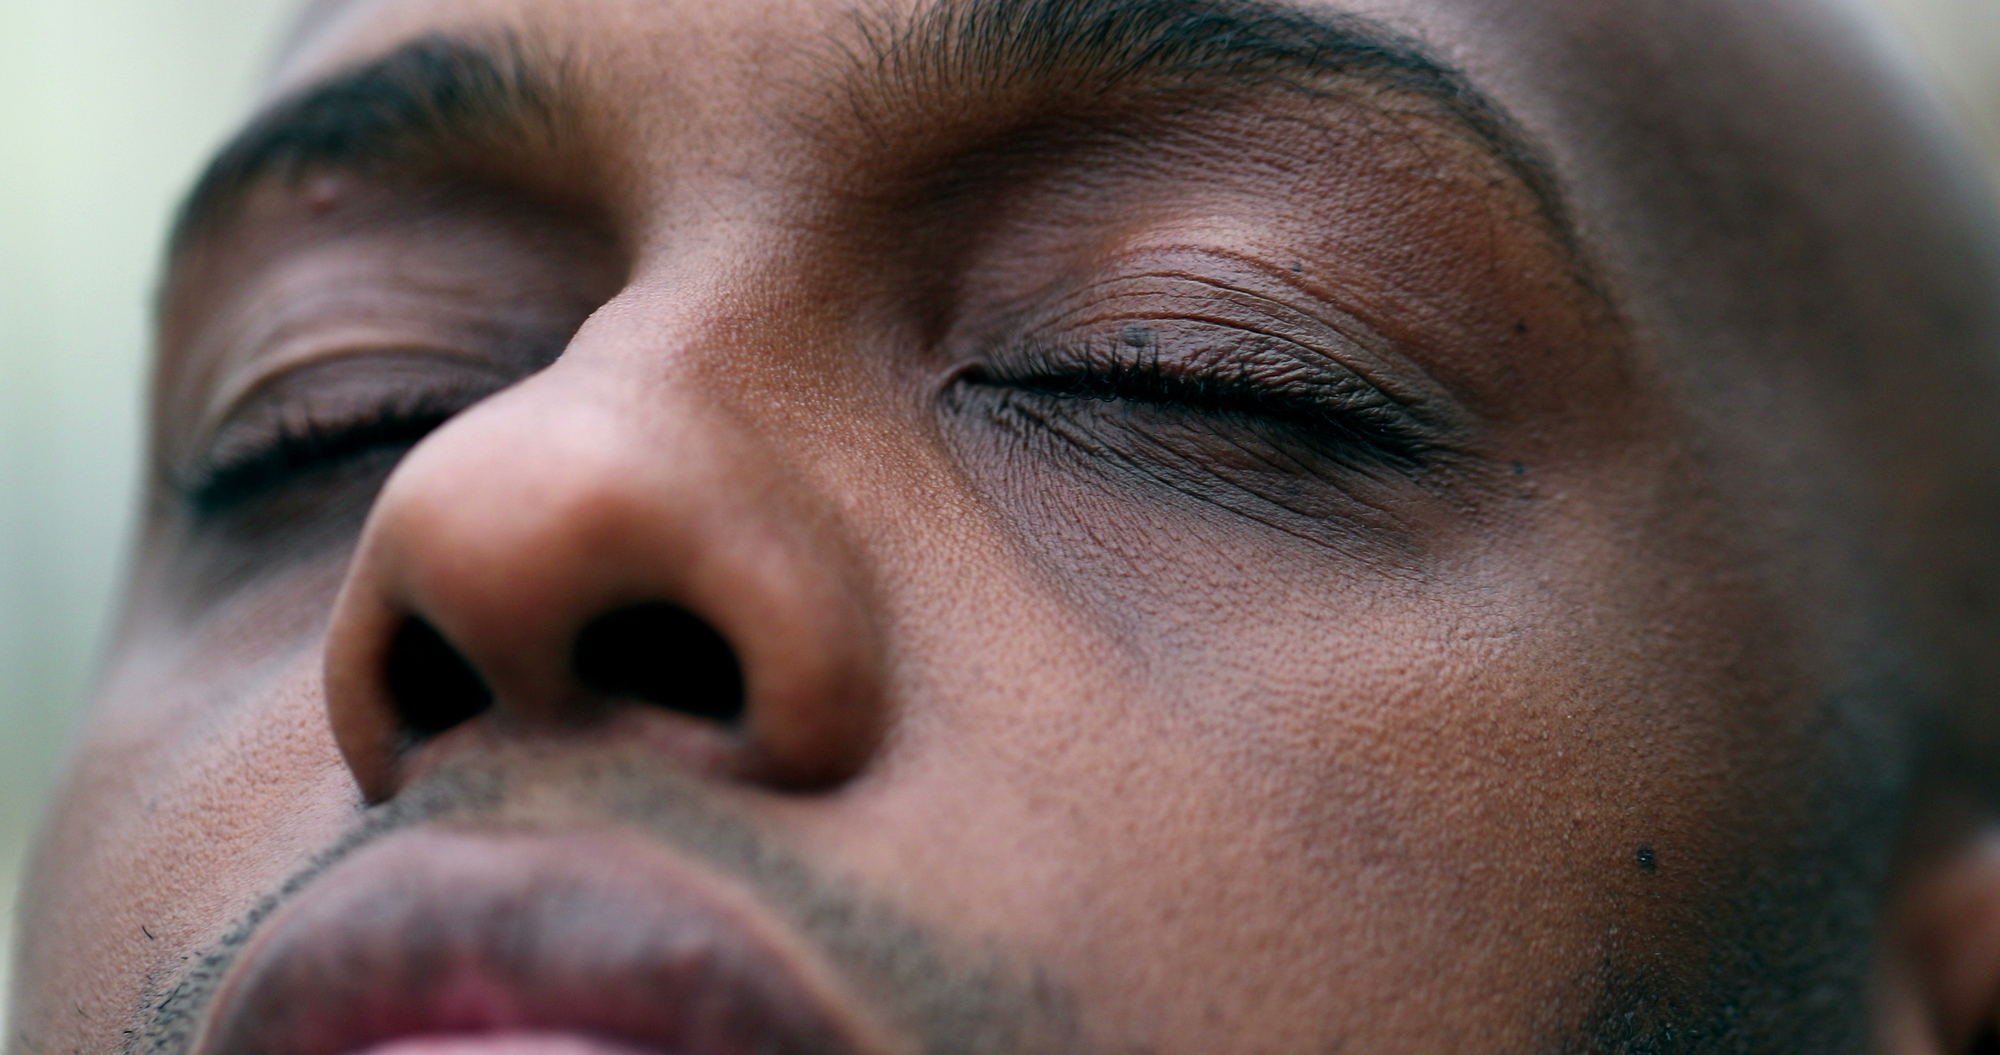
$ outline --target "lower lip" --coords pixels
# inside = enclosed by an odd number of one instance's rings
[[[369,1049],[362,1055],[645,1055],[635,1049],[568,1034],[554,1033],[494,1033],[469,1035],[444,1035],[404,1039]]]
[[[814,967],[744,889],[644,839],[610,830],[547,835],[526,831],[416,829],[384,838],[339,863],[269,919],[217,990],[195,1052],[269,1051],[303,1055],[744,1055],[760,1051],[849,1055],[876,1047],[857,1043],[840,1004],[817,988]]]

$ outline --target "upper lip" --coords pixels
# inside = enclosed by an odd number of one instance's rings
[[[847,999],[818,957],[739,885],[637,837],[413,830],[388,837],[332,867],[259,927],[220,987],[195,1049],[201,1055],[350,1055],[386,1042],[420,1035],[506,1032],[569,1033],[673,1055],[879,1055],[874,1029]]]

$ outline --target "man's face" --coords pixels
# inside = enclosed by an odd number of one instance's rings
[[[807,0],[354,0],[317,15],[277,78],[286,93],[197,192],[164,288],[149,515],[122,631],[31,890],[18,1049],[336,1055],[400,1043],[399,1052],[1534,1052],[1659,1049],[1784,1032],[1806,1051],[1856,1043],[1870,910],[1838,900],[1881,869],[1866,809],[1835,814],[1852,715],[1829,703],[1862,677],[1838,591],[1781,560],[1778,528],[1820,486],[1783,471],[1831,444],[1741,346],[1779,341],[1748,315],[1692,326],[1740,263],[1680,271],[1729,210],[1636,165],[1755,121],[1698,105],[1648,70],[1761,84],[1756,62],[1841,31],[1810,11],[1750,29],[1697,7],[1391,2],[1361,20],[1330,7],[912,0],[858,7]],[[1678,33],[1711,50],[1667,59]]]

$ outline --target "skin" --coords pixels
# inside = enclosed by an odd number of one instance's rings
[[[1547,164],[1547,188],[1424,100],[1359,79],[1186,89],[866,81],[861,26],[902,26],[918,9],[761,0],[354,0],[313,9],[274,79],[274,99],[437,31],[563,58],[561,137],[499,145],[420,172],[308,171],[264,182],[176,247],[162,297],[151,493],[119,634],[25,897],[12,1052],[105,1051],[179,1043],[154,1007],[302,870],[337,892],[345,852],[409,853],[408,868],[537,869],[533,847],[637,846],[687,861],[824,970],[814,975],[887,1051],[1423,1052],[1968,1050],[2000,1005],[2000,873],[1989,835],[1989,540],[1996,520],[1994,228],[1963,163],[1864,15],[1829,3],[1395,1],[1368,15],[1465,74]],[[1034,372],[1143,352],[1207,377],[1260,370],[1247,328],[1274,330],[1416,411],[1422,451],[1403,460],[1258,411],[1035,386]],[[742,723],[730,727],[585,683],[575,653],[596,619],[646,601],[682,605],[728,640],[747,684]],[[414,390],[475,402],[414,445],[304,471],[234,503],[189,499],[188,468],[257,449],[283,422],[370,408]],[[410,617],[436,628],[493,692],[493,708],[403,751],[393,644]],[[392,835],[433,829],[493,834],[448,860]]]

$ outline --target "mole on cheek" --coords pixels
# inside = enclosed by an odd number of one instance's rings
[[[1657,862],[1654,849],[1649,845],[1642,845],[1637,848],[1635,855],[1635,862],[1640,871],[1649,875],[1657,872]]]

